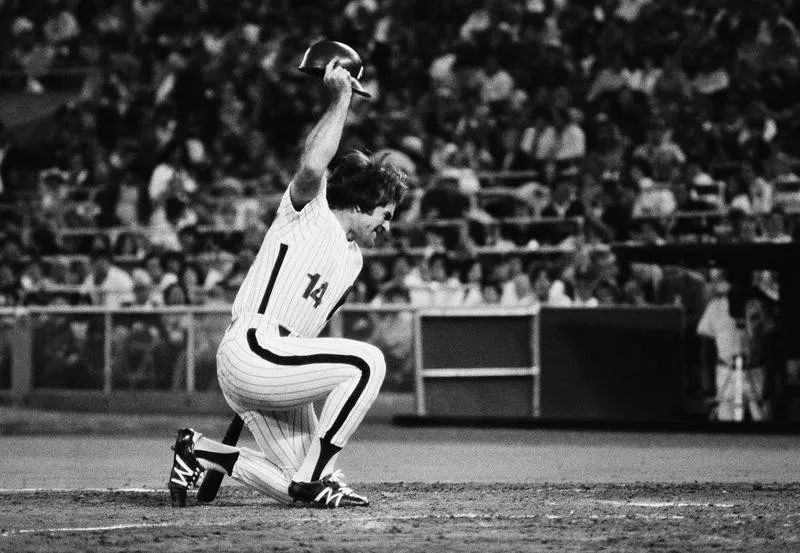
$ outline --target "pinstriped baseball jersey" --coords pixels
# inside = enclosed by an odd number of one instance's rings
[[[245,313],[258,313],[265,316],[261,319],[283,325],[295,335],[303,337],[314,337],[319,334],[334,311],[339,307],[362,268],[363,261],[361,251],[356,243],[348,240],[342,227],[328,205],[323,185],[322,192],[298,212],[291,203],[289,188],[283,196],[274,221],[267,233],[261,247],[238,292],[231,312],[234,318]]]

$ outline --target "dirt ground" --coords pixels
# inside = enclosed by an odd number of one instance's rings
[[[405,428],[386,425],[362,425],[343,454],[340,464],[356,488],[374,501],[370,508],[327,511],[281,506],[227,479],[215,504],[172,509],[165,487],[175,429],[189,421],[215,437],[224,433],[226,418],[141,416],[122,417],[0,410],[0,552],[208,552],[287,551],[295,552],[356,551],[371,552],[620,551],[694,552],[715,551],[800,551],[800,485],[797,478],[800,436],[443,428]],[[254,446],[251,438],[243,435],[243,445]]]
[[[53,553],[82,551],[217,552],[275,551],[310,552],[338,551],[361,552],[452,551],[475,552],[516,551],[795,551],[800,549],[800,485],[705,484],[665,485],[645,484],[615,485],[536,485],[414,484],[392,483],[357,487],[373,499],[371,508],[323,510],[281,506],[241,487],[225,487],[213,505],[196,506],[191,497],[187,509],[169,508],[166,490],[140,491],[0,492],[0,552],[46,551]]]

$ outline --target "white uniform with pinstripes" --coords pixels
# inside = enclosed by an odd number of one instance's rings
[[[347,339],[317,337],[334,311],[341,304],[361,269],[363,261],[358,245],[347,240],[344,230],[328,206],[324,191],[300,211],[294,209],[287,190],[283,197],[275,219],[236,297],[232,311],[233,320],[218,349],[217,361],[219,384],[228,403],[245,421],[267,459],[291,478],[304,459],[313,437],[327,438],[334,446],[344,446],[376,398],[385,373],[383,353],[372,345]],[[327,396],[318,422],[311,402]]]

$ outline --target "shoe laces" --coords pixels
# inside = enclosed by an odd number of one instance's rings
[[[326,478],[330,481],[338,485],[341,491],[347,494],[352,494],[353,490],[345,483],[344,479],[344,475],[342,471],[337,469]]]

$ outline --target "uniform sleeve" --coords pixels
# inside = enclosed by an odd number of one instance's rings
[[[291,184],[284,193],[278,208],[275,220],[273,224],[278,232],[284,234],[299,230],[304,230],[311,231],[318,227],[324,219],[326,215],[330,210],[328,205],[324,187],[321,188],[321,192],[298,211],[293,205],[290,196]]]

